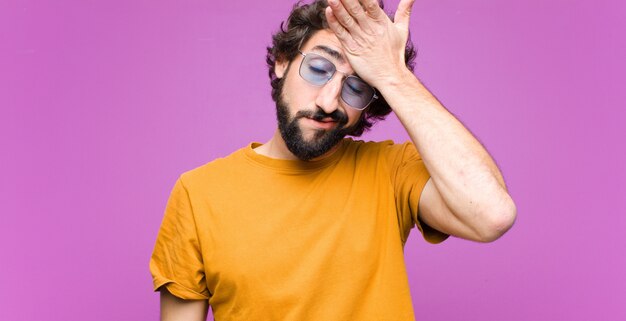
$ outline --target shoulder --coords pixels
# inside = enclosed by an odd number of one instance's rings
[[[346,150],[356,153],[377,153],[384,152],[392,146],[396,145],[392,140],[378,141],[372,141],[354,140],[351,138],[345,138]]]
[[[393,163],[411,156],[415,156],[417,153],[416,149],[412,142],[408,141],[403,143],[396,143],[392,140],[376,141],[367,141],[346,139],[347,149],[350,152],[361,157],[380,157],[385,158],[388,162]]]
[[[186,171],[180,175],[180,180],[182,184],[188,188],[200,186],[206,186],[207,182],[218,182],[229,177],[241,167],[241,165],[245,160],[243,156],[243,148],[234,152],[227,156],[215,159],[202,165],[187,171]]]

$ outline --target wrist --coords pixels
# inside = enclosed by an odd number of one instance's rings
[[[375,87],[384,97],[387,97],[405,89],[417,86],[421,83],[419,81],[416,77],[408,68],[404,68],[396,72],[391,74],[387,77],[382,77]]]

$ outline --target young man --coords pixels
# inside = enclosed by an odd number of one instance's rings
[[[172,192],[150,264],[156,290],[161,290],[161,320],[204,320],[210,303],[216,320],[414,320],[403,257],[403,247],[411,228],[416,225],[428,242],[439,243],[450,235],[481,242],[492,242],[509,229],[515,220],[516,209],[497,166],[484,148],[428,91],[408,68],[413,52],[407,44],[411,0],[402,0],[392,22],[374,0],[328,0],[294,7],[285,29],[276,34],[268,55],[274,98],[277,106],[278,130],[266,144],[255,143],[234,153],[181,175]],[[343,138],[347,135],[357,136],[391,111],[395,112],[411,137],[412,143],[364,142]]]

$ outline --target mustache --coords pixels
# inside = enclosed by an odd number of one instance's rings
[[[336,110],[331,113],[327,113],[318,107],[316,111],[306,110],[301,110],[296,113],[295,119],[304,118],[304,117],[313,119],[317,121],[321,121],[329,118],[336,122],[340,125],[344,125],[348,123],[348,118],[346,114],[337,110]]]

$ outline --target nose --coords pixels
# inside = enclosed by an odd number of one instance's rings
[[[339,102],[341,89],[343,82],[341,75],[335,74],[320,90],[317,96],[316,101],[317,106],[321,108],[328,114],[333,112],[339,108]]]

